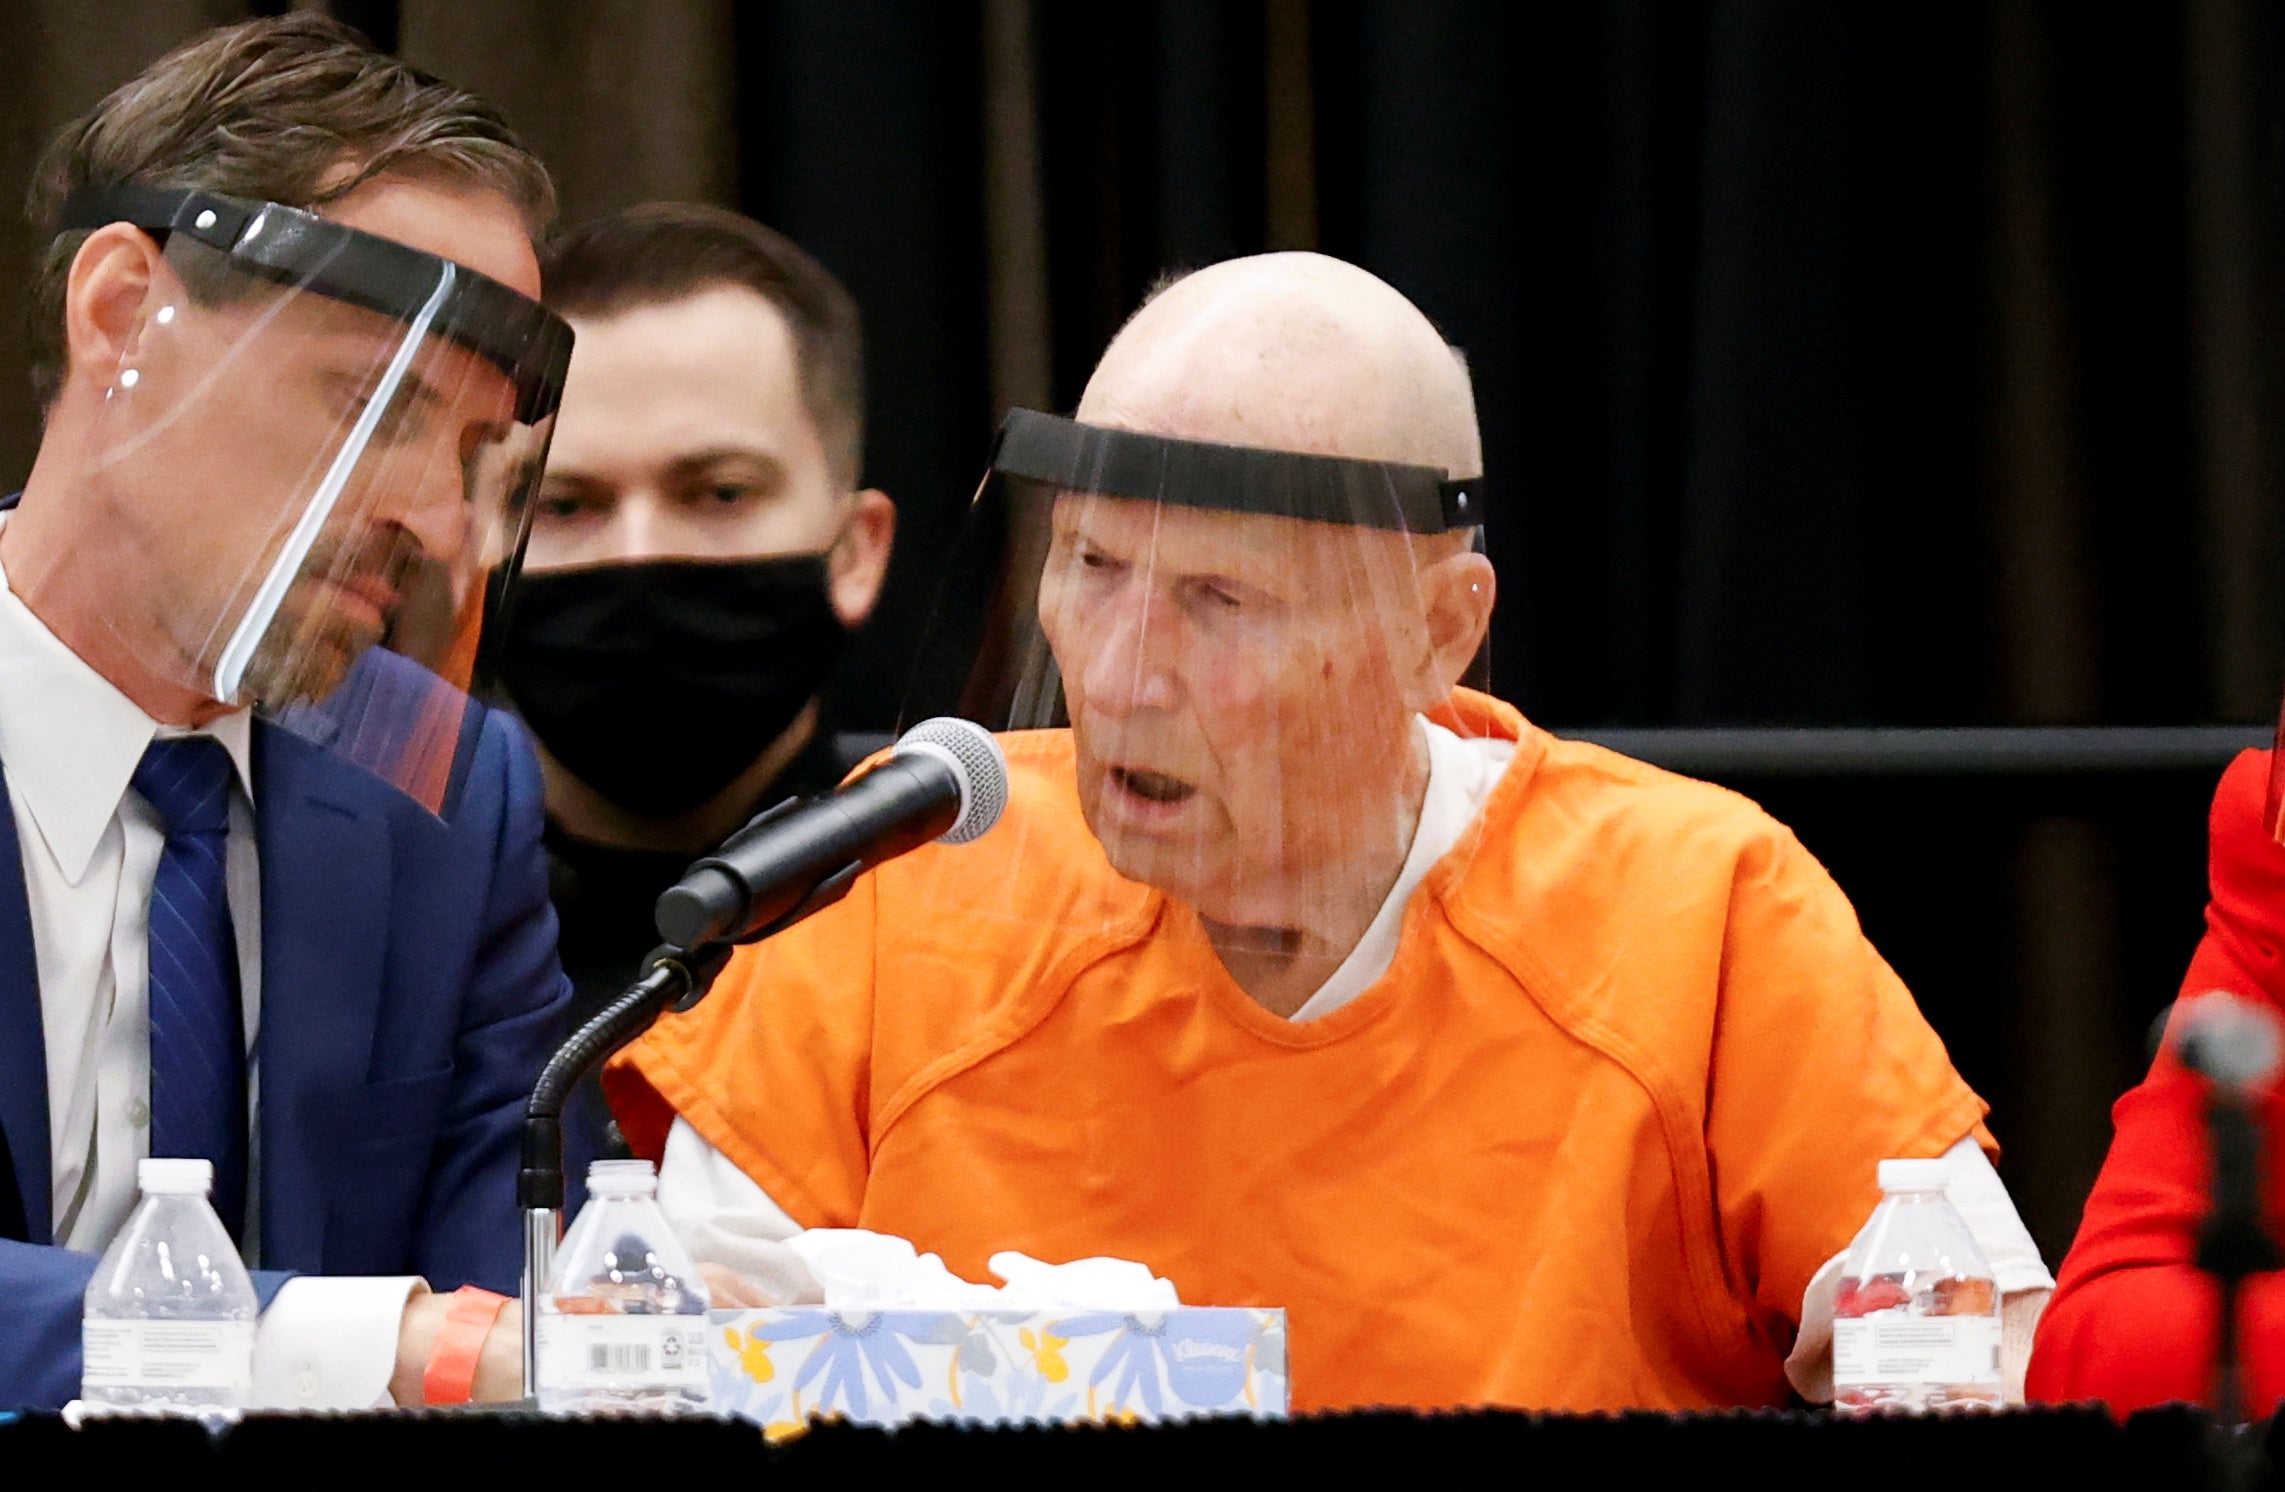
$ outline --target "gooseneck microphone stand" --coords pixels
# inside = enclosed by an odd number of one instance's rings
[[[2216,1281],[2218,1296],[2214,1419],[2207,1441],[2215,1486],[2229,1492],[2269,1483],[2268,1435],[2246,1427],[2248,1404],[2240,1315],[2243,1282],[2251,1275],[2277,1270],[2285,1258],[2267,1227],[2263,1213],[2264,1109],[2285,1045],[2276,1017],[2264,1003],[2217,989],[2171,1009],[2165,1023],[2181,1066],[2205,1080],[2205,1116],[2211,1155],[2209,1209],[2197,1237],[2195,1265]]]
[[[550,1057],[526,1105],[518,1202],[523,1214],[524,1261],[521,1284],[523,1382],[527,1401],[536,1400],[538,1306],[561,1235],[565,1188],[561,1119],[563,1105],[582,1080],[608,1056],[647,1030],[667,1009],[686,1009],[703,997],[730,957],[732,945],[716,942],[693,951],[661,946],[646,959],[642,976],[581,1027]]]
[[[703,997],[737,945],[763,940],[839,900],[867,867],[942,837],[961,844],[990,828],[1007,803],[1005,758],[989,733],[968,721],[937,717],[907,731],[886,759],[828,795],[789,799],[759,815],[691,868],[654,904],[655,925],[666,942],[647,958],[640,978],[564,1042],[544,1068],[526,1107],[519,1195],[524,1224],[523,1365],[527,1398],[536,1398],[538,1306],[561,1234],[564,1197],[561,1110],[569,1095],[598,1062],[648,1029],[666,1009],[687,1009]]]
[[[2239,1318],[2241,1288],[2246,1277],[2276,1269],[2284,1262],[2262,1219],[2259,1184],[2262,1141],[2257,1114],[2241,1093],[2217,1084],[2208,1101],[2208,1122],[2212,1147],[2211,1209],[2199,1234],[2196,1265],[2215,1279],[2220,1289],[2216,1413],[2226,1430],[2247,1420]]]

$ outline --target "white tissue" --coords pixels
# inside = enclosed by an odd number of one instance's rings
[[[1109,1310],[1133,1313],[1172,1310],[1181,1305],[1175,1286],[1139,1262],[1096,1256],[1053,1266],[1019,1252],[1003,1250],[987,1260],[990,1271],[1006,1283],[1000,1292],[1007,1308],[1030,1310]]]
[[[996,1302],[997,1291],[962,1280],[950,1272],[936,1254],[921,1255],[906,1239],[859,1229],[812,1229],[795,1235],[785,1243],[807,1265],[822,1291],[824,1305],[831,1309],[875,1310],[893,1308],[987,1308]]]
[[[891,1309],[1164,1311],[1180,1305],[1175,1286],[1138,1262],[1108,1258],[1089,1258],[1055,1266],[1011,1250],[992,1255],[988,1267],[1006,1284],[997,1287],[966,1281],[951,1273],[937,1254],[921,1254],[905,1239],[858,1229],[811,1229],[792,1236],[784,1245],[801,1258],[818,1283],[827,1309],[870,1310]]]

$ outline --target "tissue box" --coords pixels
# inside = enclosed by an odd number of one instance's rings
[[[882,1426],[921,1418],[987,1424],[1100,1421],[1153,1422],[1217,1415],[1283,1418],[1289,1412],[1283,1309],[1183,1307],[1162,1312],[778,1308],[710,1312],[710,1379],[713,1410],[777,1428],[792,1429],[817,1415]]]

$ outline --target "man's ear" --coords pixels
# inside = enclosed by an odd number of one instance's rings
[[[845,628],[856,629],[871,615],[885,580],[896,526],[896,509],[891,499],[880,490],[866,489],[852,495],[853,510],[842,534],[828,554],[828,589],[832,606]]]
[[[154,283],[177,284],[156,242],[139,228],[115,222],[93,231],[75,254],[68,276],[63,306],[66,341],[66,387],[75,382],[107,388],[123,366],[131,366],[144,325],[146,310]]]
[[[1430,697],[1412,702],[1415,709],[1424,711],[1443,704],[1464,677],[1484,643],[1496,597],[1496,575],[1487,556],[1471,550],[1449,555],[1420,568],[1418,580],[1426,627],[1429,656],[1422,681]]]

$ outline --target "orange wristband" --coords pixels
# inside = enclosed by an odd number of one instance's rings
[[[423,1401],[429,1405],[463,1404],[469,1400],[483,1347],[493,1326],[508,1300],[506,1296],[467,1284],[454,1292],[431,1348],[423,1379]]]

